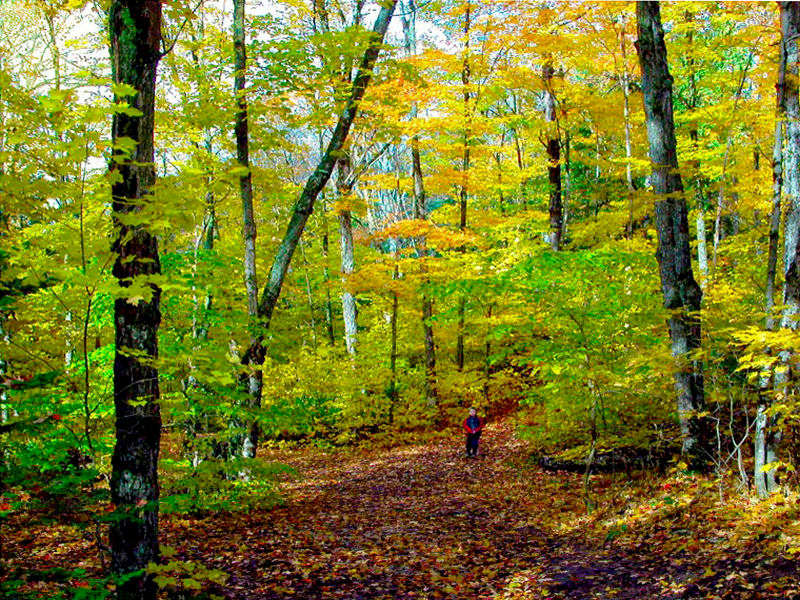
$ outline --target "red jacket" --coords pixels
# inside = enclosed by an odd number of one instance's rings
[[[476,433],[482,431],[484,424],[484,420],[477,416],[475,417],[478,421],[478,426],[475,428],[470,428],[467,423],[470,417],[465,418],[462,425],[465,433]]]

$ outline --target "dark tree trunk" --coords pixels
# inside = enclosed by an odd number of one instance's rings
[[[256,266],[256,238],[257,234],[253,203],[252,179],[250,170],[249,155],[248,110],[245,91],[246,79],[245,10],[245,0],[234,0],[233,31],[235,79],[234,88],[236,98],[235,131],[237,162],[244,171],[239,178],[240,198],[242,203],[244,254],[244,272],[249,321],[248,326],[251,346],[258,344],[258,288]],[[256,457],[259,434],[257,422],[245,423],[247,433],[235,436],[231,443],[231,454],[249,458]],[[257,369],[244,375],[250,408],[257,408],[261,407],[262,383],[262,372]],[[249,352],[244,355],[243,364],[258,367],[261,363],[253,365],[251,361],[253,354]]]
[[[470,95],[470,53],[469,40],[471,21],[471,6],[468,0],[466,8],[464,24],[465,48],[462,71],[464,126],[462,169],[462,181],[460,193],[460,218],[459,227],[462,232],[467,228],[467,216],[469,181],[470,157],[471,118]],[[463,370],[465,360],[464,351],[464,335],[466,296],[462,295],[459,299],[458,310],[458,329],[456,355],[456,366],[459,371]],[[460,251],[465,252],[466,248],[462,247]]]
[[[391,378],[389,394],[390,407],[389,408],[389,423],[392,424],[394,420],[394,412],[399,396],[397,377],[397,324],[399,308],[399,297],[397,289],[395,287],[392,291],[391,335],[390,368],[391,374]],[[399,268],[397,263],[395,263],[393,274],[393,281],[399,280]],[[395,252],[395,260],[397,260],[397,256]]]
[[[548,62],[543,68],[543,79],[545,86],[545,121],[551,124],[547,132],[546,148],[548,157],[549,205],[550,235],[550,246],[555,251],[559,251],[561,247],[563,231],[563,217],[560,148],[560,142],[557,125],[555,95],[552,89],[552,81],[554,74],[552,64]]]
[[[323,279],[326,297],[325,302],[325,308],[326,330],[328,339],[331,346],[335,345],[335,335],[333,323],[333,305],[330,292],[330,278],[328,262],[329,246],[329,236],[325,202],[323,196],[322,203],[322,245],[323,267]]]
[[[158,356],[158,329],[160,322],[160,288],[148,282],[146,297],[137,299],[124,297],[116,300],[114,308],[115,333],[114,388],[116,443],[112,458],[111,498],[120,515],[112,523],[110,533],[113,573],[118,576],[124,576],[143,569],[159,557],[158,536],[159,483],[157,470],[161,425],[159,398],[158,371],[154,363]],[[157,239],[144,224],[130,224],[149,201],[156,178],[154,163],[154,109],[157,66],[160,58],[161,26],[161,3],[157,0],[112,0],[109,10],[109,28],[113,83],[128,85],[136,91],[130,95],[115,95],[115,101],[128,103],[142,114],[114,113],[112,127],[112,143],[124,137],[136,141],[136,148],[129,154],[116,148],[110,167],[114,182],[111,188],[114,235],[112,250],[116,256],[113,272],[123,289],[160,273]],[[152,578],[138,575],[120,584],[117,593],[120,600],[155,599],[157,590]]]
[[[665,308],[672,313],[668,321],[673,355],[676,359],[675,382],[679,418],[684,439],[683,449],[694,469],[708,470],[712,456],[710,444],[710,420],[702,415],[706,408],[704,395],[703,366],[697,352],[701,345],[701,326],[697,314],[701,307],[702,291],[693,276],[687,210],[678,165],[673,117],[672,78],[669,73],[659,3],[640,0],[637,4],[638,53],[642,74],[642,82],[650,158],[653,164],[652,183],[656,196],[655,217],[658,240],[657,256]]]

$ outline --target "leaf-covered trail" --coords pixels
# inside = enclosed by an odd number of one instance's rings
[[[580,523],[583,508],[579,475],[545,475],[536,469],[521,469],[524,448],[512,435],[510,425],[495,423],[485,431],[480,459],[465,460],[459,436],[415,446],[352,455],[295,453],[280,456],[299,470],[297,480],[285,485],[290,497],[284,508],[229,517],[230,524],[215,518],[171,524],[165,541],[182,549],[178,557],[196,560],[230,573],[224,594],[239,599],[320,598],[372,599],[377,598],[690,598],[697,589],[690,580],[701,576],[704,567],[684,558],[671,560],[650,547],[636,553],[600,543],[576,527],[565,529],[565,522]]]

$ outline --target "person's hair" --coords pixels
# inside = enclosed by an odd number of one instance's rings
[[[477,412],[477,410],[474,406],[470,406],[468,410],[470,411],[474,411],[473,410]]]

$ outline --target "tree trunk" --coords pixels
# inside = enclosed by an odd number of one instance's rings
[[[789,198],[784,226],[784,279],[782,316],[780,326],[785,329],[798,330],[797,316],[800,311],[800,226],[800,98],[798,94],[798,61],[800,57],[798,42],[800,35],[800,4],[793,2],[780,2],[782,49],[781,65],[786,68],[778,98],[783,101],[779,117],[785,118],[785,143],[783,150],[781,172]],[[788,382],[795,377],[796,368],[794,356],[787,350],[781,350],[781,367],[774,373],[775,392],[779,398],[784,398],[795,391],[788,389]],[[764,450],[765,463],[777,463],[781,434],[778,424],[778,414],[765,415]],[[763,473],[764,492],[768,493],[776,490],[778,485],[775,469]]]
[[[702,187],[702,179],[700,173],[700,160],[695,160],[693,165],[694,169],[694,183],[697,215],[696,213],[696,228],[697,250],[698,267],[701,277],[701,289],[705,289],[705,286],[708,279],[708,263],[707,234],[705,224],[705,202]],[[690,130],[690,137],[693,142],[693,148],[697,153],[698,147],[698,133],[696,129]]]
[[[564,144],[564,183],[562,203],[563,207],[562,239],[568,238],[569,205],[571,194],[571,173],[570,148],[570,133],[566,130]]]
[[[731,125],[729,125],[727,131],[726,149],[723,158],[722,170],[719,183],[715,216],[715,222],[712,255],[712,264],[714,268],[714,275],[716,275],[716,269],[719,244],[726,236],[738,233],[738,213],[731,214],[728,221],[733,224],[727,235],[723,230],[723,212],[725,205],[726,175],[733,139],[731,132]],[[735,118],[735,114],[744,89],[750,67],[753,63],[755,55],[755,48],[750,53],[740,78],[734,101],[731,118]],[[731,196],[736,200],[736,193]],[[734,175],[734,185],[736,180]]]
[[[769,225],[767,273],[765,300],[766,321],[765,325],[767,330],[774,330],[775,324],[774,308],[775,304],[775,291],[778,256],[779,234],[781,215],[781,200],[783,184],[783,170],[782,166],[783,144],[783,132],[785,113],[782,100],[786,69],[785,60],[786,52],[782,49],[779,69],[781,74],[778,85],[779,103],[777,121],[775,127],[772,166],[772,177],[773,183],[772,206]]]
[[[493,304],[489,304],[487,308],[486,317],[487,327],[485,339],[484,356],[484,369],[483,396],[485,405],[488,406],[489,400],[489,395],[491,379],[491,340],[490,336],[491,330],[491,321],[493,309],[494,308]]]
[[[470,51],[469,40],[471,20],[471,7],[470,0],[467,0],[464,25],[465,45],[465,51],[462,70],[464,125],[462,168],[462,180],[460,194],[460,219],[459,228],[462,232],[466,230],[467,220],[467,210],[469,183],[471,123],[470,93],[469,89],[470,81]],[[457,337],[456,360],[457,370],[462,371],[464,367],[464,335],[466,296],[462,295],[459,299],[458,310],[458,332]],[[466,248],[462,247],[460,252],[465,252]]]
[[[594,193],[595,199],[594,216],[596,221],[598,215],[601,202],[600,184],[601,170],[600,164],[601,152],[601,141],[599,132],[599,128],[596,124],[594,127],[595,141],[595,170],[594,179],[595,189]]]
[[[310,279],[309,270],[309,262],[307,258],[303,244],[301,239],[300,243],[299,243],[303,260],[303,267],[306,291],[309,310],[310,323],[313,345],[316,352],[318,348],[317,329],[315,311]]]
[[[421,295],[422,314],[425,354],[425,393],[428,406],[436,406],[438,402],[436,380],[436,363],[434,333],[430,320],[433,315],[433,301],[423,291]],[[412,171],[414,203],[413,208],[413,215],[415,220],[424,220],[426,216],[426,195],[421,167],[421,159],[419,147],[419,136],[415,133],[411,139]],[[410,57],[416,54],[416,7],[415,0],[408,0],[407,9],[404,13],[403,26],[407,53]],[[425,236],[417,241],[417,255],[421,258],[427,256]],[[413,121],[417,116],[417,106],[414,102],[411,109],[411,117]],[[422,286],[429,282],[426,276]],[[423,273],[426,268],[423,262]]]
[[[629,239],[633,236],[634,222],[634,206],[635,192],[633,183],[631,159],[632,159],[632,142],[630,112],[630,103],[629,74],[627,70],[627,55],[626,34],[625,28],[626,22],[623,20],[620,36],[620,46],[622,58],[622,67],[623,71],[619,78],[619,83],[623,93],[623,113],[625,140],[626,166],[626,186],[628,198],[628,213],[627,236]]]
[[[687,210],[677,159],[672,100],[672,79],[669,73],[659,3],[640,0],[637,5],[638,54],[642,72],[642,84],[650,157],[653,165],[652,182],[657,199],[655,205],[655,217],[658,240],[657,256],[665,308],[670,311],[669,327],[673,356],[676,360],[675,383],[679,419],[684,438],[683,449],[694,469],[706,471],[712,458],[709,418],[701,416],[705,408],[702,361],[696,354],[701,345],[701,326],[697,314],[701,306],[702,292],[692,273]]]
[[[330,290],[330,278],[328,262],[329,244],[329,239],[328,224],[324,196],[322,202],[322,245],[323,267],[323,279],[325,287],[326,300],[325,301],[325,307],[326,329],[329,342],[331,346],[335,345],[335,334],[333,324],[333,305]]]
[[[554,71],[552,64],[548,61],[541,70],[545,88],[545,121],[550,124],[547,130],[546,148],[549,161],[548,166],[549,194],[550,244],[553,251],[559,251],[562,245],[563,223],[563,216],[561,180],[560,149],[560,141],[557,124],[555,95],[552,89],[552,82]]]
[[[705,225],[705,211],[703,205],[704,200],[699,189],[696,193],[697,202],[698,206],[696,220],[696,231],[698,254],[698,266],[701,276],[701,286],[704,287],[708,277],[708,262],[707,239],[707,233]]]
[[[206,201],[205,212],[203,222],[203,248],[206,252],[210,252],[214,250],[214,244],[219,235],[216,214],[216,201],[213,190],[210,189],[213,179],[213,173],[209,173],[206,184],[209,188],[206,194]],[[213,295],[209,292],[206,296],[203,302],[203,314],[197,328],[197,338],[204,340],[208,338],[209,318],[209,314],[212,309],[213,303]]]
[[[112,457],[111,500],[117,508],[118,518],[112,521],[110,533],[113,573],[118,576],[125,576],[143,569],[159,557],[158,534],[159,481],[157,469],[161,428],[158,371],[154,363],[158,356],[158,329],[160,322],[160,288],[149,282],[145,298],[118,298],[114,305],[115,338],[114,399],[116,418],[116,443]],[[126,102],[139,111],[138,115],[116,112],[113,117],[111,138],[115,148],[110,167],[114,182],[111,189],[114,236],[111,249],[116,255],[113,273],[123,290],[143,278],[158,276],[160,269],[157,239],[144,224],[131,225],[148,201],[155,183],[154,152],[154,109],[157,66],[160,58],[161,26],[161,3],[156,0],[112,0],[109,10],[109,30],[113,83],[129,85],[136,91],[130,95],[115,95],[115,102]],[[155,599],[157,590],[152,578],[139,574],[118,585],[117,596],[120,600]],[[136,141],[136,148],[128,154],[115,145],[122,137]]]
[[[390,369],[391,372],[390,395],[389,423],[392,424],[394,419],[394,411],[398,398],[397,369],[397,326],[399,306],[399,297],[397,289],[392,289],[391,336]],[[393,281],[399,280],[399,268],[397,263],[395,263],[393,274]],[[395,252],[395,260],[398,259]]]
[[[382,7],[375,21],[367,48],[364,53],[350,92],[326,150],[314,171],[309,177],[300,196],[294,206],[292,215],[271,267],[269,278],[263,290],[259,303],[260,331],[255,343],[250,346],[246,352],[252,356],[253,364],[263,364],[265,352],[262,342],[270,324],[290,262],[314,205],[317,197],[329,180],[339,155],[347,139],[350,128],[358,111],[358,106],[367,88],[387,30],[396,5],[396,0],[389,0]]]
[[[258,335],[258,288],[256,268],[256,227],[253,204],[252,181],[249,159],[248,110],[245,90],[246,76],[245,15],[245,0],[234,0],[233,31],[235,79],[234,84],[236,99],[235,131],[237,160],[240,167],[245,170],[239,177],[240,196],[242,204],[244,252],[244,274],[249,320],[248,327],[251,346],[257,343]],[[232,454],[248,458],[256,457],[259,433],[257,423],[254,421],[245,425],[247,431],[242,437],[236,436],[231,442]],[[257,369],[245,374],[250,408],[257,408],[261,407],[262,385],[262,372]],[[243,361],[246,366],[257,367],[262,363],[253,364],[250,360],[253,354],[246,353]]]
[[[347,208],[339,210],[338,216],[340,237],[342,287],[342,307],[346,348],[348,353],[353,356],[356,352],[357,340],[357,312],[356,297],[347,289],[348,278],[354,271],[354,246],[351,211]],[[337,162],[337,190],[339,201],[347,203],[352,194],[351,171],[351,160],[348,152],[344,152]]]
[[[773,184],[772,205],[769,226],[766,291],[765,292],[765,328],[769,331],[775,330],[775,294],[781,212],[781,199],[783,184],[783,129],[786,116],[784,98],[786,83],[786,69],[787,49],[785,36],[788,23],[784,18],[782,9],[781,14],[782,37],[779,53],[779,64],[777,90],[777,104],[772,163],[772,176]],[[759,497],[765,497],[774,489],[775,477],[768,478],[763,468],[767,461],[768,420],[767,411],[771,404],[770,391],[772,380],[771,371],[764,369],[761,374],[759,384],[759,400],[755,423],[754,446],[754,479],[756,491]],[[777,455],[777,449],[772,449],[769,454]],[[768,354],[772,350],[767,348]]]
[[[703,192],[703,181],[700,170],[700,160],[696,158],[692,162],[692,176],[695,192],[696,208],[697,212],[696,219],[696,231],[698,266],[701,277],[700,285],[702,290],[705,290],[705,286],[708,279],[708,263],[707,236],[705,222],[705,200]],[[690,97],[688,101],[688,108],[693,111],[698,108],[700,97],[697,90],[695,66],[692,49],[687,60],[690,69],[689,76],[689,83]],[[690,131],[693,152],[697,154],[699,150],[697,125],[695,124]],[[694,32],[690,29],[687,35],[689,46],[693,48]],[[694,14],[690,11],[686,11],[685,20],[690,24],[694,19]]]

